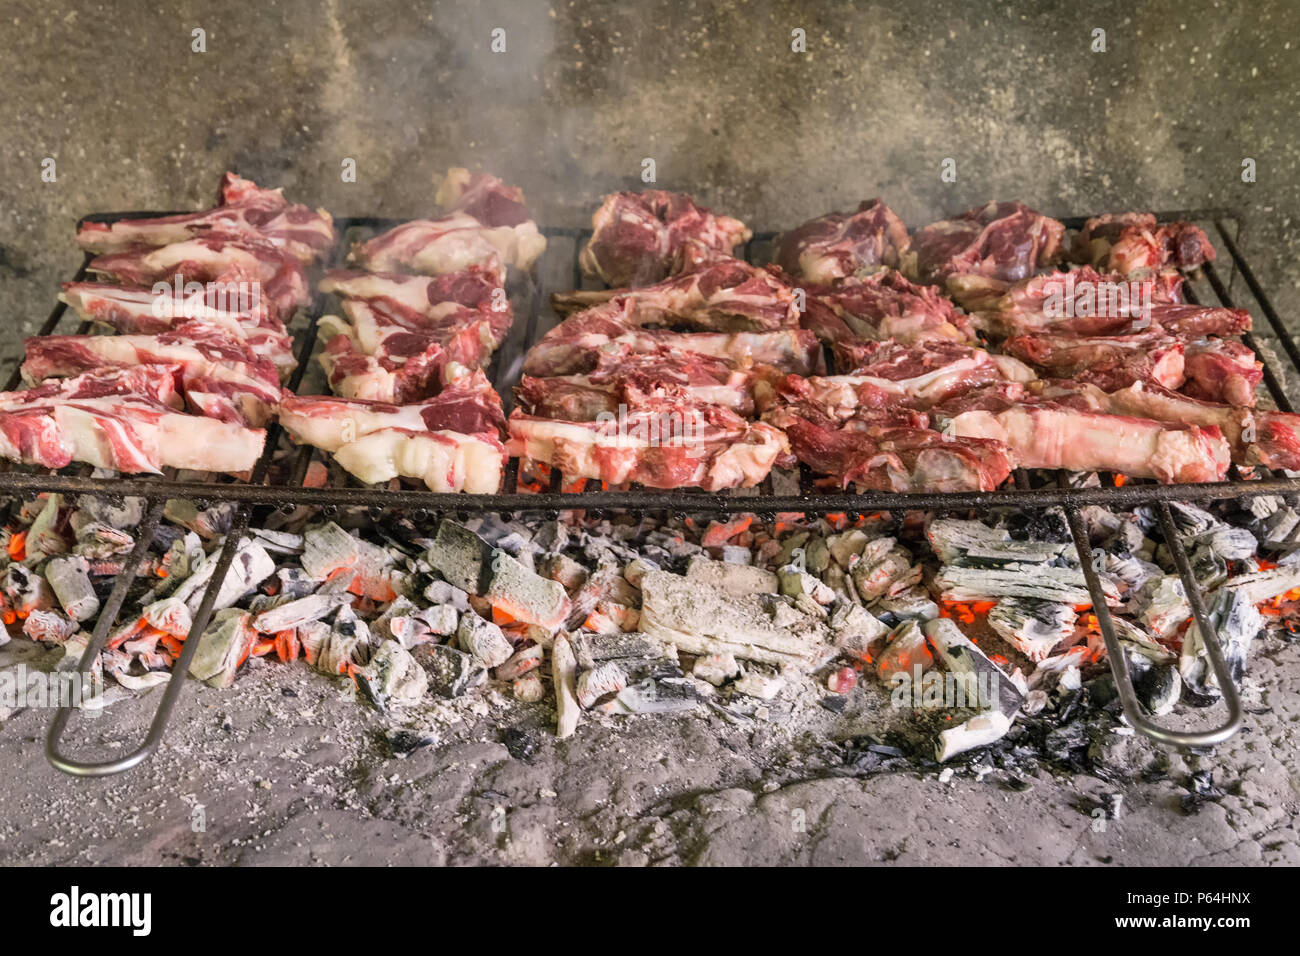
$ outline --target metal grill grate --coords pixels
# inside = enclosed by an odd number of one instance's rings
[[[1192,731],[1173,730],[1154,723],[1141,711],[1097,576],[1089,560],[1080,560],[1127,719],[1136,729],[1165,744],[1205,747],[1228,738],[1241,726],[1242,708],[1186,553],[1174,533],[1169,501],[1205,502],[1267,494],[1300,495],[1300,480],[1272,474],[1245,478],[1233,468],[1232,481],[1196,485],[1106,484],[1096,487],[1069,487],[1063,475],[1015,473],[1015,487],[989,492],[913,493],[875,492],[812,492],[806,475],[799,494],[772,494],[770,486],[720,493],[652,489],[560,491],[562,476],[553,472],[550,491],[475,495],[358,486],[304,487],[314,448],[291,449],[288,462],[277,457],[282,429],[275,423],[268,430],[266,449],[247,480],[177,480],[172,477],[90,478],[84,468],[53,473],[12,466],[0,471],[0,494],[17,495],[44,492],[144,498],[146,506],[134,548],[102,608],[81,666],[84,671],[101,651],[151,544],[167,498],[191,498],[202,504],[219,501],[237,502],[230,529],[173,673],[185,675],[212,614],[217,593],[256,509],[288,506],[361,507],[407,513],[419,518],[480,512],[553,516],[565,511],[689,514],[752,512],[769,521],[782,512],[857,514],[893,510],[969,511],[1063,509],[1077,550],[1085,558],[1091,551],[1080,507],[1154,505],[1221,688],[1227,716],[1216,728]],[[582,229],[544,229],[550,244],[534,275],[512,290],[517,318],[509,337],[495,355],[488,375],[509,409],[526,350],[555,320],[544,295],[584,285],[577,254],[591,231]],[[1228,289],[1238,271],[1298,376],[1300,353],[1238,248],[1242,218],[1226,209],[1159,212],[1160,221],[1180,219],[1211,223],[1235,270],[1226,285],[1211,264],[1201,270],[1214,296],[1224,307],[1233,305]],[[147,759],[158,746],[185,680],[168,681],[143,743],[129,754],[99,761],[80,760],[64,753],[61,740],[74,709],[60,708],[47,736],[46,755],[53,766],[75,775],[102,776],[124,771]],[[288,387],[300,389],[316,348],[318,318],[325,312],[326,296],[317,295],[296,335],[297,366]],[[375,217],[336,218],[339,239],[329,265],[342,263],[349,242],[359,234],[379,232],[406,220]],[[1265,362],[1264,383],[1273,403],[1284,412],[1293,410],[1280,376],[1252,335],[1242,339]],[[745,257],[758,262],[774,236],[762,234],[746,245]],[[88,222],[159,216],[170,213],[128,212],[89,215]],[[66,314],[66,306],[58,304],[37,334],[54,334]],[[503,488],[517,487],[518,461],[509,460]],[[1087,216],[1062,220],[1070,228],[1081,228]],[[1190,280],[1184,287],[1193,302],[1198,293]],[[85,279],[89,255],[74,279]],[[6,388],[15,388],[20,378],[16,369]],[[268,482],[274,461],[279,482]],[[1225,223],[1231,221],[1238,227],[1231,235]]]

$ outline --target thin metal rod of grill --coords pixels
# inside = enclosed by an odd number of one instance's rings
[[[1224,659],[1217,631],[1207,612],[1184,549],[1178,539],[1168,504],[1160,501],[1158,507],[1166,545],[1173,555],[1197,625],[1204,640],[1228,713],[1223,723],[1209,730],[1174,730],[1155,723],[1147,716],[1137,698],[1124,650],[1116,633],[1099,576],[1092,563],[1089,537],[1081,512],[1072,504],[1064,510],[1100,629],[1107,649],[1107,657],[1126,718],[1131,726],[1155,740],[1172,746],[1191,747],[1209,746],[1226,740],[1239,729],[1243,715],[1235,684]]]
[[[658,490],[560,492],[564,477],[553,470],[550,493],[471,495],[364,488],[306,488],[301,485],[311,453],[302,454],[287,486],[264,484],[281,432],[277,424],[268,429],[267,447],[248,483],[184,482],[150,478],[128,481],[59,474],[0,473],[0,492],[49,491],[143,497],[149,513],[126,567],[114,585],[81,664],[87,669],[103,646],[150,545],[166,498],[177,497],[238,502],[231,528],[179,659],[161,700],[143,745],[123,758],[93,763],[65,757],[58,746],[71,713],[66,708],[56,714],[46,746],[52,764],[70,773],[97,776],[123,771],[146,759],[159,744],[219,590],[256,507],[260,505],[363,506],[437,514],[476,511],[556,514],[568,510],[683,513],[790,512],[855,514],[880,510],[931,510],[945,512],[995,508],[1030,510],[1060,506],[1065,509],[1077,547],[1082,526],[1078,508],[1089,505],[1116,506],[1157,503],[1164,519],[1170,500],[1207,501],[1300,491],[1300,480],[1276,476],[1250,482],[1179,486],[1129,484],[1122,487],[1078,488],[1030,488],[1027,475],[1018,472],[1013,488],[993,492],[919,493],[880,492],[750,496]],[[1178,732],[1159,727],[1142,718],[1104,601],[1098,601],[1099,584],[1088,560],[1082,560],[1125,709],[1136,728],[1163,742],[1196,746],[1226,738],[1241,723],[1233,682],[1221,673],[1222,651],[1179,545],[1171,545],[1206,643],[1229,706],[1229,722],[1212,732]],[[1186,210],[1156,214],[1160,220],[1212,218],[1234,262],[1300,372],[1300,354],[1286,336],[1274,310],[1221,222],[1225,218],[1241,219],[1229,210]],[[297,390],[311,357],[324,297],[316,296],[290,388]],[[537,336],[543,291],[533,284],[524,336],[518,353],[521,358]],[[336,220],[341,245],[350,229],[383,229],[403,221],[382,217],[354,217]],[[546,236],[573,240],[573,288],[582,286],[577,254],[588,229],[544,229]],[[505,396],[515,364],[512,355],[499,355],[494,384]],[[1280,408],[1291,408],[1279,380],[1263,355],[1268,386]],[[43,335],[53,333],[67,308],[60,302],[39,331]],[[90,215],[96,221],[157,216],[159,212]],[[1231,303],[1212,267],[1204,273],[1224,305]],[[511,460],[505,488],[513,488],[518,462]],[[1071,228],[1081,227],[1086,216],[1063,220]],[[85,279],[89,255],[74,278]],[[331,264],[342,261],[342,248],[335,248]],[[763,237],[746,246],[747,256]],[[15,369],[9,388],[19,382]]]

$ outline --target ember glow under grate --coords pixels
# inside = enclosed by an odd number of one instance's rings
[[[567,483],[563,475],[552,470],[548,491],[472,495],[343,486],[308,487],[304,484],[314,452],[309,446],[293,450],[289,463],[276,460],[282,430],[273,424],[263,453],[246,482],[177,481],[166,478],[91,478],[84,473],[35,473],[15,467],[0,472],[0,490],[7,493],[58,492],[120,498],[127,494],[144,499],[145,512],[132,549],[102,608],[83,660],[86,665],[99,654],[146,557],[168,499],[191,498],[201,506],[220,501],[237,502],[232,523],[172,673],[187,673],[213,612],[219,584],[224,581],[258,506],[359,506],[431,517],[464,513],[536,514],[551,517],[562,511],[656,513],[753,513],[772,523],[780,513],[847,514],[851,520],[866,512],[923,510],[944,513],[1006,509],[1025,511],[1062,507],[1078,554],[1086,557],[1090,549],[1081,507],[1154,505],[1223,696],[1227,716],[1218,727],[1186,733],[1159,726],[1142,712],[1097,572],[1086,558],[1081,564],[1127,719],[1134,727],[1160,742],[1184,746],[1206,746],[1226,739],[1240,727],[1241,703],[1187,554],[1179,542],[1168,501],[1206,502],[1251,496],[1300,494],[1300,479],[1258,473],[1248,480],[1234,468],[1230,482],[1190,485],[1155,485],[1113,478],[1095,487],[1071,487],[1065,475],[1015,473],[1015,487],[989,492],[921,493],[816,493],[805,473],[797,493],[776,493],[769,480],[749,493],[651,490],[578,490],[595,482]],[[543,298],[547,287],[581,288],[582,279],[578,256],[589,230],[546,229],[547,239],[558,240],[540,265],[540,281],[526,283],[524,317],[497,352],[488,373],[508,408],[525,353],[543,331]],[[145,740],[129,755],[99,762],[80,761],[63,753],[60,742],[73,708],[60,708],[49,731],[46,754],[53,765],[72,774],[99,776],[124,771],[146,759],[158,745],[185,680],[169,680]],[[1221,209],[1158,213],[1159,220],[1210,221],[1298,375],[1300,355],[1224,223],[1239,218]],[[297,337],[298,366],[288,384],[296,393],[308,370],[325,301],[318,294]],[[340,238],[329,266],[341,262],[351,239],[401,223],[375,216],[335,220]],[[1278,372],[1248,332],[1241,339],[1264,361],[1264,384],[1278,410],[1293,411]],[[1201,271],[1218,301],[1227,308],[1235,305],[1211,263]],[[759,236],[747,243],[744,256],[752,261],[770,246],[771,236]],[[89,220],[102,222],[166,214],[133,212],[91,216]],[[58,305],[38,333],[54,334],[67,306]],[[512,458],[505,471],[504,489],[517,488],[520,462]],[[1086,217],[1063,220],[1069,228],[1080,228]],[[285,481],[268,484],[273,465]],[[1186,285],[1187,300],[1195,302],[1195,290]],[[84,264],[74,280],[87,277]],[[7,388],[17,385],[17,370]]]

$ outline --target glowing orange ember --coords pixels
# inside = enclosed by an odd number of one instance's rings
[[[12,535],[7,547],[8,553],[12,561],[22,561],[25,557],[25,545],[27,538],[27,531],[19,531]]]
[[[1115,487],[1123,487],[1129,480],[1127,476],[1120,474],[1116,474],[1114,477],[1114,483]]]
[[[942,617],[953,618],[967,624],[973,624],[977,616],[982,617],[987,615],[995,605],[996,601],[987,600],[972,602],[943,601],[939,612]]]

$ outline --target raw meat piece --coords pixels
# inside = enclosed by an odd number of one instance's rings
[[[290,204],[283,198],[281,189],[265,189],[228,171],[222,179],[220,206],[203,212],[150,219],[120,220],[114,223],[84,222],[78,226],[77,241],[83,250],[97,254],[126,252],[133,246],[161,246],[216,234],[245,235],[264,239],[306,264],[327,254],[336,239],[330,215],[323,209],[312,210],[300,204]]]
[[[1160,331],[1127,335],[1086,337],[1063,334],[1042,334],[1015,336],[1002,343],[1005,352],[1049,373],[1052,377],[1069,378],[1094,384],[1106,391],[1113,391],[1139,381],[1148,381],[1170,388],[1178,388],[1184,380],[1184,345]]]
[[[1098,411],[1220,430],[1230,449],[1232,461],[1240,465],[1300,470],[1300,415],[1203,401],[1148,383],[1138,383],[1107,394],[1094,387],[1073,382],[1052,381],[1044,384],[1043,396],[1053,400],[1081,401]]]
[[[418,318],[434,318],[451,310],[450,304],[472,309],[484,308],[511,316],[512,309],[504,287],[504,277],[500,271],[475,267],[463,272],[455,272],[433,277],[400,274],[334,270],[326,272],[320,283],[321,292],[337,294],[341,299],[359,299],[382,305],[395,314]]]
[[[615,320],[629,327],[668,326],[696,331],[757,332],[797,327],[799,322],[794,293],[777,272],[725,257],[691,273],[642,288],[623,290],[603,303],[569,317],[562,325],[580,325],[583,315],[593,322]]]
[[[764,423],[747,423],[732,411],[715,405],[695,405],[675,399],[648,400],[642,407],[592,422],[573,422],[535,417],[516,409],[509,418],[509,454],[557,467],[566,477],[586,477],[612,484],[635,482],[654,488],[699,487],[708,491],[756,485],[766,477],[777,458],[789,450],[784,436],[776,429]]]
[[[1129,280],[1117,273],[1100,273],[1087,265],[1064,272],[1052,271],[1017,282],[986,310],[978,314],[978,324],[987,331],[1006,336],[1041,331],[1064,332],[1089,335],[1114,334],[1127,328],[1141,312],[1142,295],[1132,295]],[[1181,303],[1182,275],[1175,271],[1166,270],[1147,280],[1151,306]],[[1124,295],[1122,300],[1118,292],[1122,286]]]
[[[508,185],[498,178],[485,172],[472,172],[462,167],[451,167],[437,190],[435,200],[442,210],[466,212],[487,227],[515,227],[531,220],[522,189]]]
[[[1149,213],[1105,214],[1088,220],[1076,240],[1076,257],[1098,268],[1115,272],[1125,276],[1156,271],[1166,266],[1188,270],[1215,259],[1216,253],[1205,232],[1193,224],[1181,221],[1158,226],[1154,215]]]
[[[1256,400],[1255,390],[1263,378],[1263,366],[1250,348],[1239,342],[1215,338],[1193,340],[1186,345],[1184,362],[1186,380],[1181,390],[1189,396],[1207,401],[1254,407]]]
[[[611,343],[596,349],[596,367],[585,374],[544,378],[525,375],[515,391],[523,410],[537,416],[574,421],[592,421],[601,412],[617,412],[619,404],[636,408],[646,396],[662,397],[679,395],[693,403],[722,405],[742,415],[749,415],[755,404],[750,390],[751,372],[741,370],[728,360],[689,353],[679,354],[667,348],[641,354],[625,344]]]
[[[272,303],[280,316],[289,316],[295,307],[307,304],[310,300],[307,278],[302,263],[266,240],[247,235],[213,233],[201,238],[196,238],[156,248],[136,246],[120,252],[96,256],[88,265],[89,272],[110,276],[123,283],[134,285],[151,285],[157,282],[173,283],[178,275],[182,282],[225,283],[221,290],[228,296],[251,296],[251,283],[258,283],[260,297]]]
[[[262,453],[266,432],[222,421],[179,413],[175,389],[176,365],[143,365],[121,369],[101,369],[23,391],[0,393],[0,457],[57,469],[76,461],[129,473],[144,472],[159,473],[163,467],[238,473],[250,470]]]
[[[219,328],[242,341],[256,355],[273,363],[283,379],[297,366],[292,339],[269,302],[260,301],[247,310],[229,308],[213,285],[179,299],[171,294],[156,295],[151,289],[94,282],[63,283],[60,299],[66,303],[83,319],[101,324],[123,333],[154,334],[170,331],[189,322],[199,322]]]
[[[822,351],[814,334],[798,329],[751,333],[677,332],[630,327],[603,309],[592,309],[571,317],[549,331],[529,352],[524,364],[525,374],[542,377],[576,374],[591,370],[597,363],[596,350],[609,343],[625,346],[635,352],[658,352],[663,349],[726,359],[738,365],[767,364],[795,374],[812,374],[825,367]]]
[[[593,235],[580,254],[580,265],[585,274],[602,280],[611,287],[640,286],[658,282],[669,276],[689,272],[719,257],[730,257],[735,247],[751,238],[752,232],[739,220],[717,215],[699,206],[686,194],[655,190],[609,194],[593,217]]]
[[[1223,480],[1229,461],[1229,448],[1218,428],[1175,424],[1134,417],[1094,412],[1085,401],[1062,402],[1036,397],[1019,384],[1005,383],[976,390],[930,410],[946,435],[996,439],[1009,447],[1018,467],[1092,471],[1107,471],[1134,477],[1152,477],[1166,483]]]
[[[527,272],[545,250],[546,241],[531,220],[515,226],[487,227],[466,212],[455,212],[434,220],[418,220],[402,224],[364,243],[354,246],[350,260],[365,269],[377,272],[412,272],[430,275],[439,275],[463,271],[473,267],[499,270],[509,266]]]
[[[340,396],[400,404],[414,402],[438,393],[454,365],[475,368],[485,365],[508,330],[510,314],[453,305],[436,318],[416,317],[407,312],[399,314],[378,303],[356,299],[343,302],[351,323],[333,315],[321,318],[321,330],[328,344],[319,358],[332,388]]]
[[[792,277],[820,284],[829,284],[841,278],[875,270],[883,266],[896,268],[899,264],[899,256],[909,243],[906,227],[880,198],[862,201],[854,213],[834,212],[812,220],[780,236],[775,252],[775,261]]]
[[[34,383],[48,378],[74,375],[96,368],[172,363],[181,367],[181,382],[187,402],[199,413],[219,420],[261,426],[271,418],[282,395],[275,367],[253,353],[243,342],[216,327],[192,321],[159,335],[124,335],[116,336],[72,335],[29,337],[22,372],[24,380]]]
[[[386,428],[370,433],[342,446],[335,454],[335,461],[364,483],[373,484],[401,476],[423,480],[430,491],[487,494],[498,492],[506,459],[503,445],[495,436],[482,434],[468,435],[449,430],[435,431]]]
[[[1058,258],[1065,229],[1061,222],[1043,215],[1019,202],[992,202],[973,208],[952,219],[936,222],[918,231],[912,238],[910,250],[903,258],[903,271],[914,280],[927,283],[939,283],[953,276],[977,276],[1009,284],[1028,278],[1038,269],[1049,266]]]
[[[1153,305],[1151,317],[1154,326],[1178,338],[1193,338],[1213,335],[1224,336],[1237,335],[1252,330],[1252,320],[1249,312],[1244,309],[1213,307],[1185,304]]]
[[[804,328],[813,331],[821,341],[834,346],[841,364],[849,368],[856,364],[856,348],[867,342],[892,340],[905,344],[939,340],[973,342],[975,338],[970,319],[934,287],[916,285],[894,270],[886,269],[868,277],[847,277],[832,287],[809,287],[801,323]]]
[[[439,395],[418,404],[396,405],[359,399],[307,396],[288,396],[282,401],[279,420],[294,440],[332,452],[372,432],[394,428],[412,432],[425,431],[447,431],[470,435],[501,436],[506,430],[500,399],[481,370],[473,370],[445,387]]]
[[[914,425],[900,420],[901,411],[891,410],[856,416],[844,422],[835,421],[807,403],[779,407],[764,418],[784,430],[794,457],[818,472],[836,476],[844,488],[854,485],[860,490],[911,492],[939,492],[991,490],[1002,484],[1009,475],[1013,464],[1002,442],[971,438],[954,438],[921,426],[925,416],[918,412]]]
[[[865,349],[864,362],[853,374],[802,379],[797,376],[787,376],[777,389],[782,399],[810,402],[835,420],[845,420],[863,409],[887,409],[900,406],[923,410],[977,387],[1000,381],[1028,382],[1034,379],[1034,373],[1018,359],[951,342],[930,342],[908,346],[892,343],[871,343]]]

